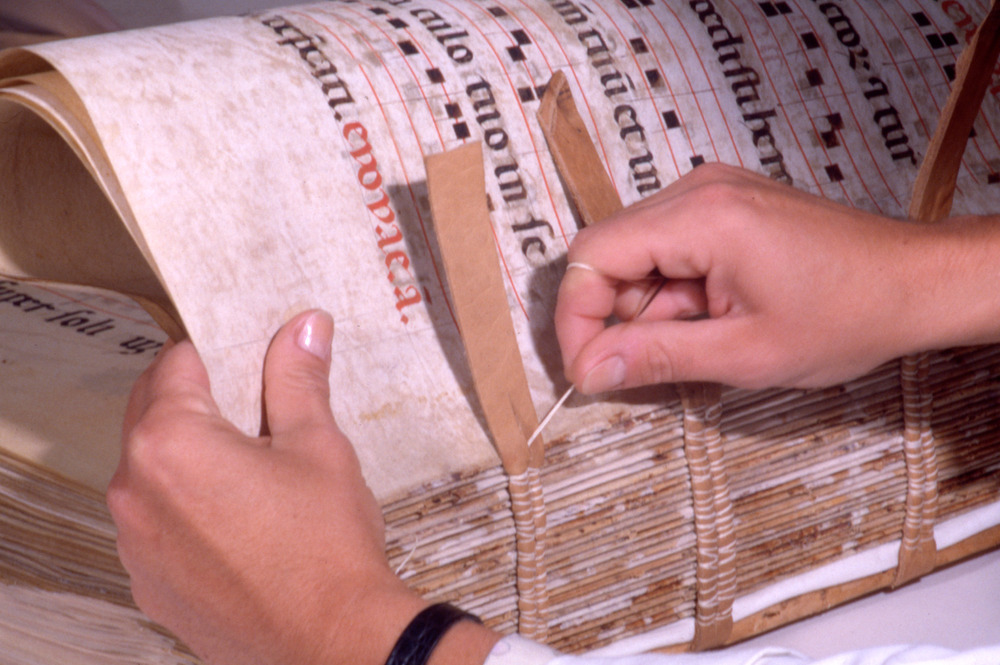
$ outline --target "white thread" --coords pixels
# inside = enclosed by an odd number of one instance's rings
[[[415,554],[422,540],[418,537],[415,541],[410,551],[404,559],[399,565],[395,571],[396,576],[400,577],[403,570],[408,563]]]
[[[529,448],[574,391],[574,386],[571,385],[544,417],[529,438],[526,444]],[[658,278],[641,300],[637,312],[632,318],[636,318],[642,314],[662,288],[666,281],[662,278]],[[580,262],[569,262],[566,269],[578,268],[590,271],[603,276],[603,274],[591,265]]]
[[[554,416],[557,410],[561,408],[574,390],[574,386],[571,385],[568,389],[553,406],[544,417],[527,441],[527,445],[529,448],[538,437]]]
[[[549,410],[528,439],[527,444],[529,448],[538,437],[554,416],[574,391],[572,384],[569,388]],[[587,270],[599,275],[603,274],[592,266],[588,264],[580,262],[569,262],[566,267],[567,271],[572,268],[577,268]]]

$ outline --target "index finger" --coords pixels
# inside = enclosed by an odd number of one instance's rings
[[[607,277],[595,270],[579,267],[584,264],[578,263],[569,267],[561,282],[558,294],[554,317],[557,338],[562,352],[564,367],[568,369],[579,352],[588,341],[598,335],[605,327],[605,320],[613,313],[619,281]]]
[[[651,276],[684,280],[697,279],[704,276],[704,271],[676,237],[666,237],[662,208],[649,208],[630,208],[579,233],[570,249],[568,257],[572,266],[588,265],[589,270],[578,267],[568,269],[560,286],[555,313],[556,333],[562,352],[565,367],[569,368],[582,347],[605,328],[604,321],[615,313],[616,301],[625,291],[624,286],[643,283]]]
[[[212,396],[207,371],[191,341],[184,341],[176,344],[168,344],[137,380],[130,395],[124,416],[123,432],[128,433],[155,404],[167,400],[184,410],[207,414],[218,414],[218,409]]]

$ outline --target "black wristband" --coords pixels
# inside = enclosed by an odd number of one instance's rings
[[[425,665],[434,649],[447,631],[459,621],[466,620],[481,624],[481,619],[447,603],[439,603],[430,606],[419,612],[404,630],[394,646],[385,665]]]

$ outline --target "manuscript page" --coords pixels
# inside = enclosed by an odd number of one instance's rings
[[[208,365],[223,411],[249,433],[258,429],[260,364],[270,336],[293,312],[318,305],[331,311],[337,322],[332,379],[334,412],[357,446],[370,482],[383,500],[452,473],[497,463],[471,390],[427,206],[422,157],[474,140],[483,140],[494,233],[503,262],[508,298],[537,412],[543,413],[565,388],[551,324],[552,302],[576,225],[534,117],[541,89],[556,69],[564,71],[611,178],[625,204],[659,190],[700,162],[717,160],[746,166],[807,190],[886,214],[903,215],[921,151],[948,89],[947,59],[937,44],[945,33],[958,47],[962,23],[932,2],[919,4],[935,32],[914,23],[914,12],[893,6],[868,9],[836,3],[770,12],[755,2],[635,5],[534,0],[516,5],[414,1],[322,4],[31,47],[76,92],[123,195],[114,206]],[[995,210],[1000,150],[993,127],[998,88],[987,94],[988,117],[980,120],[959,183],[958,213]],[[549,438],[586,430],[642,412],[663,399],[662,389],[596,401],[575,398],[552,426]],[[15,54],[0,61],[0,75],[17,78],[40,72],[38,62]],[[38,193],[52,189],[38,174]]]

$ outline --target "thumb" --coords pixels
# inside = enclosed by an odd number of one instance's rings
[[[736,352],[744,346],[733,342],[741,339],[737,324],[727,319],[709,319],[698,321],[632,321],[612,326],[602,331],[588,342],[573,362],[567,376],[582,394],[590,394],[654,384],[694,381],[728,382],[751,371],[746,358]]]
[[[264,362],[264,419],[267,432],[273,440],[298,440],[297,434],[318,428],[326,428],[334,425],[329,403],[330,396],[329,375],[334,324],[331,316],[322,310],[311,310],[295,316],[280,329],[271,342]]]

